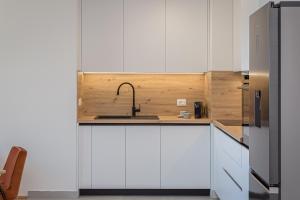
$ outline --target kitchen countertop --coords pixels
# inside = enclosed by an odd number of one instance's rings
[[[221,130],[226,134],[238,142],[242,144],[243,144],[243,128],[242,123],[238,122],[240,121],[221,120],[214,120],[213,122],[214,126],[215,126]]]
[[[97,125],[97,124],[101,125],[101,124],[105,125],[112,124],[151,124],[158,125],[162,124],[169,125],[167,124],[174,125],[209,125],[211,121],[207,118],[195,119],[196,118],[185,119],[179,118],[176,116],[159,116],[159,119],[154,119],[156,120],[150,119],[94,119],[94,116],[87,116],[85,117],[81,117],[78,121],[79,125],[89,125],[93,124]]]

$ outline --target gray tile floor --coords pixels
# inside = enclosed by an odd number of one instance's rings
[[[207,197],[189,196],[93,196],[91,197],[81,197],[77,200],[212,200],[211,198]],[[53,199],[41,198],[43,199],[34,198],[32,199],[28,199],[31,200],[53,200]],[[69,199],[54,199],[56,200],[71,200]]]
[[[194,197],[188,196],[190,197],[186,196],[98,196],[96,197],[83,197],[79,199],[82,200],[208,200],[212,199],[208,197],[204,197],[192,196]]]

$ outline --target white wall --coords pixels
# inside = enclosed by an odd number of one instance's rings
[[[78,62],[79,34],[79,0],[0,0],[0,131],[0,163],[2,167],[8,152],[12,145],[19,145],[25,147],[28,151],[28,158],[21,189],[21,195],[26,195],[26,191],[75,191],[77,187],[76,168],[76,73]]]

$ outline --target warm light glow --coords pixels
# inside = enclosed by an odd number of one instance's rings
[[[118,74],[123,75],[121,74],[125,75],[127,74],[129,75],[134,74],[138,75],[140,74],[145,75],[143,74],[149,75],[153,74],[154,75],[173,75],[171,74],[178,75],[204,75],[205,73],[206,72],[189,73],[181,72],[183,73],[179,72],[157,72],[159,73],[151,72],[147,73],[149,72],[85,72],[79,71],[77,72],[84,75],[85,74],[100,74],[98,75],[105,74],[114,74],[114,75]]]

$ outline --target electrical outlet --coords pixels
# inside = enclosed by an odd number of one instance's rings
[[[78,101],[78,106],[82,106],[82,98],[79,98]]]
[[[177,106],[180,107],[188,105],[187,104],[187,100],[185,99],[177,99]]]

